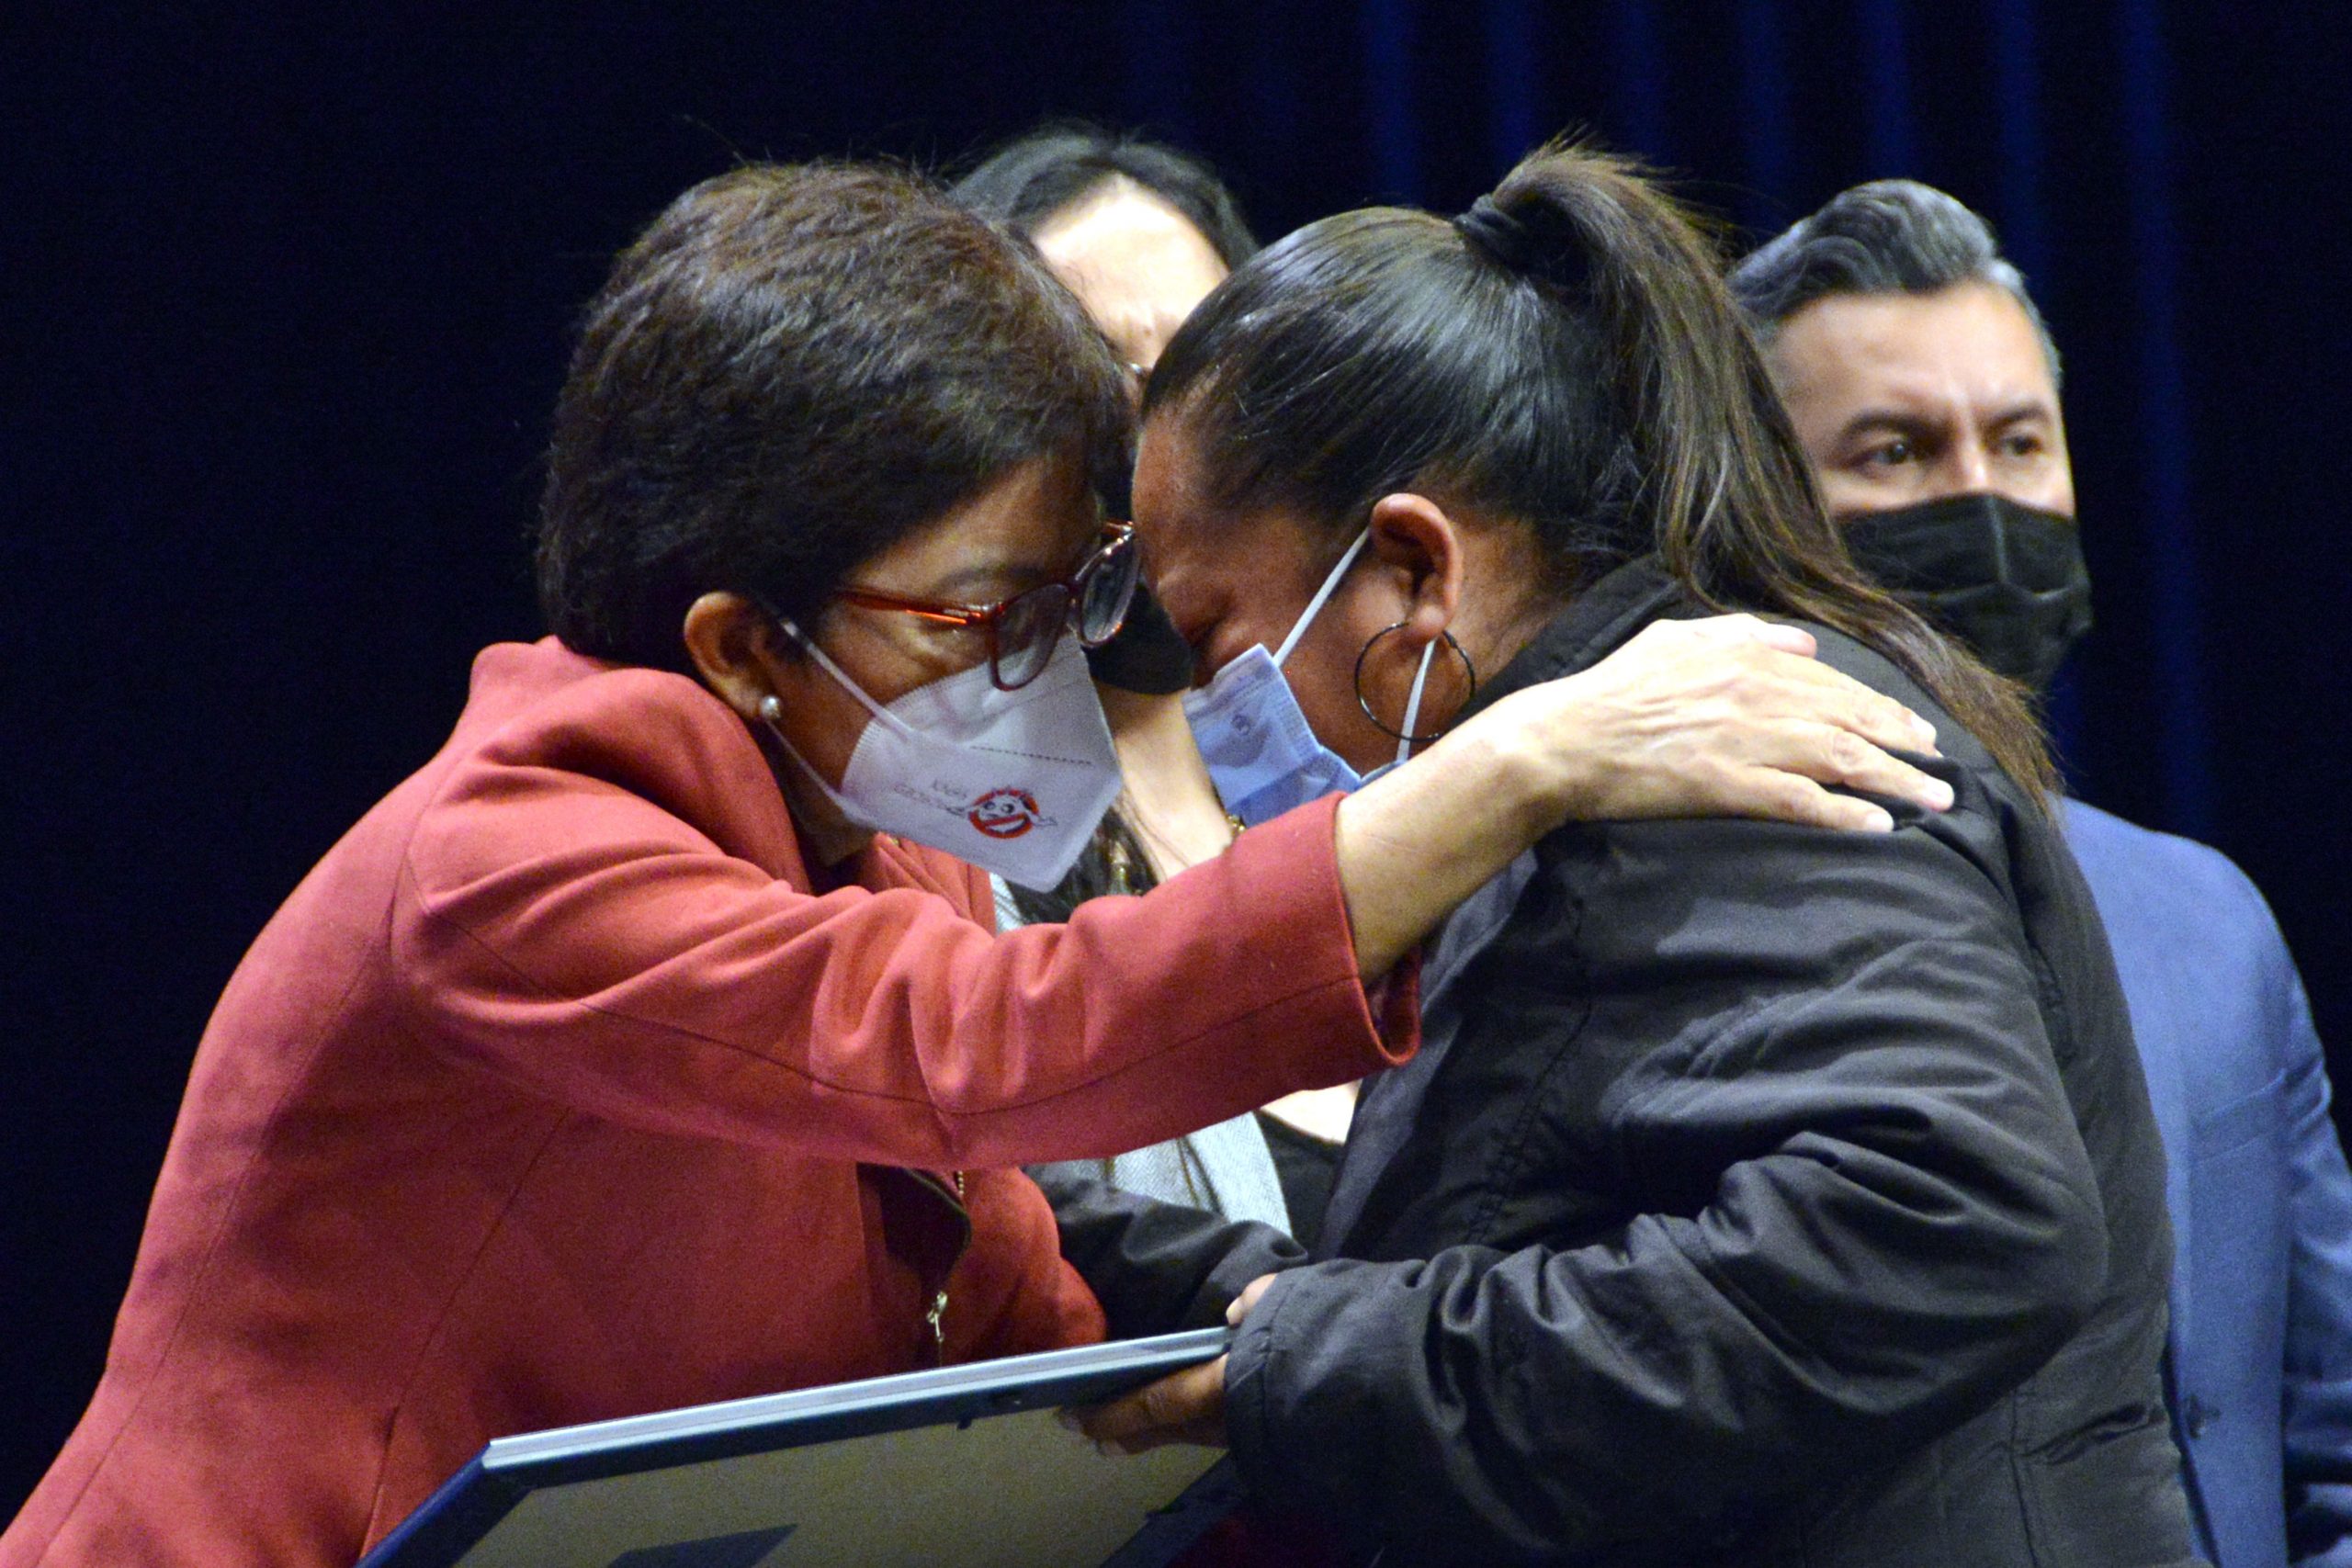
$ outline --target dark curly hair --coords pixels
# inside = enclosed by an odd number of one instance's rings
[[[590,309],[555,412],[537,545],[538,596],[550,630],[579,653],[687,672],[682,619],[701,593],[733,589],[803,622],[859,565],[1033,458],[1071,457],[1107,492],[1125,485],[1134,421],[1122,371],[1078,303],[1030,252],[912,173],[875,164],[741,167],[685,191],[623,253]]]

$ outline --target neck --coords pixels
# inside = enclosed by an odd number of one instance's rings
[[[1463,581],[1457,609],[1449,628],[1482,682],[1488,681],[1533,641],[1576,596],[1559,590],[1562,575],[1553,568],[1532,527],[1515,519],[1456,508],[1464,524],[1457,535],[1463,557]],[[1450,727],[1454,716],[1448,713],[1444,723]],[[1441,727],[1424,723],[1423,729]]]
[[[1575,593],[1556,592],[1550,585],[1555,580],[1530,536],[1492,530],[1468,560],[1459,607],[1449,628],[1482,682],[1488,682],[1522,651],[1574,601]],[[1457,715],[1448,712],[1442,725],[1422,724],[1424,729],[1450,728]]]
[[[1573,602],[1573,596],[1524,592],[1499,615],[1481,618],[1458,617],[1454,632],[1483,680],[1500,671],[1529,645]]]
[[[817,787],[800,763],[784,755],[774,742],[763,738],[763,749],[805,851],[811,856],[814,864],[835,868],[864,852],[872,842],[874,832],[848,821],[823,792]]]

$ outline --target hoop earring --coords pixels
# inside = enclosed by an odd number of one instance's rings
[[[1383,637],[1403,629],[1407,623],[1398,622],[1375,634],[1364,646],[1355,662],[1353,676],[1353,689],[1363,715],[1380,731],[1408,745],[1417,746],[1430,744],[1441,738],[1442,730],[1434,730],[1426,734],[1413,734],[1388,726],[1374,712],[1362,683],[1364,666],[1371,651]],[[1477,678],[1473,661],[1450,631],[1441,631],[1441,640],[1464,665],[1467,688],[1461,705],[1466,706],[1477,690]],[[1406,723],[1412,723],[1412,716],[1408,714]]]

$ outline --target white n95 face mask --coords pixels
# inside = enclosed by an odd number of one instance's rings
[[[885,706],[876,703],[797,627],[784,620],[783,628],[872,714],[836,790],[797,753],[764,705],[762,716],[789,756],[851,823],[937,848],[1025,888],[1048,891],[1066,875],[1122,786],[1116,754],[1081,649],[1075,637],[1062,637],[1041,674],[1014,691],[997,688],[987,661],[910,691]]]
[[[1206,685],[1185,695],[1184,707],[1195,740],[1226,809],[1246,826],[1254,826],[1328,794],[1353,792],[1363,781],[1351,765],[1317,739],[1280,669],[1369,540],[1368,528],[1340,559],[1273,654],[1258,643],[1220,669]]]

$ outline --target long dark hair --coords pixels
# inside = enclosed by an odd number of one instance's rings
[[[1384,493],[1418,489],[1531,528],[1559,595],[1572,592],[1624,562],[1651,553],[1695,599],[1715,610],[1754,610],[1827,626],[1877,649],[1918,681],[2030,791],[2047,793],[2054,773],[2020,690],[1987,671],[1859,572],[1826,514],[1761,357],[1721,280],[1719,253],[1697,221],[1626,160],[1558,141],[1530,157],[1456,223],[1410,209],[1370,209],[1312,223],[1263,252],[1214,291],[1168,344],[1148,388],[1144,415],[1179,410],[1203,454],[1210,503],[1228,515],[1271,506],[1348,532]]]

